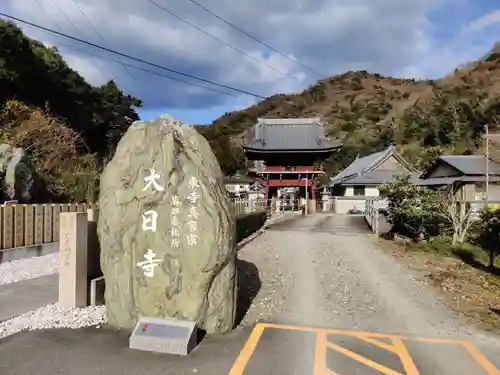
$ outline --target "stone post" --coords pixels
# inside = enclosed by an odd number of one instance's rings
[[[278,188],[276,194],[276,210],[275,208],[276,213],[280,213],[281,211],[281,192]]]
[[[328,211],[329,205],[330,196],[329,192],[325,187],[322,192],[321,196],[322,200],[322,211]]]
[[[59,303],[64,307],[71,308],[87,306],[87,254],[88,232],[88,214],[84,212],[63,212],[60,214],[59,273]]]
[[[308,204],[308,214],[312,214],[316,212],[316,200],[314,199],[308,199],[308,200],[306,204]]]

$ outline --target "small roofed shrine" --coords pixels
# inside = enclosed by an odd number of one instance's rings
[[[307,202],[308,212],[314,212],[316,205],[316,199],[315,194],[317,177],[326,174],[320,162],[324,160],[337,151],[342,145],[339,140],[326,137],[323,124],[319,118],[259,119],[256,125],[250,129],[246,136],[243,146],[248,159],[261,162],[255,164],[260,167],[256,171],[264,186],[266,202],[279,202],[281,188],[292,187],[299,187],[298,196],[303,205]]]

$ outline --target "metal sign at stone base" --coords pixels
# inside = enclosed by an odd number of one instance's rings
[[[139,320],[134,329],[129,339],[129,348],[132,349],[179,355],[187,355],[197,346],[197,331],[196,322],[184,321],[172,319],[163,319],[144,317]]]

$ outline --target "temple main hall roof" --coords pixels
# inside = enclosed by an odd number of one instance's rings
[[[244,147],[248,150],[264,152],[269,151],[327,151],[339,148],[342,144],[339,140],[325,137],[324,126],[319,118],[298,118],[276,119],[259,119],[257,123],[248,133]]]

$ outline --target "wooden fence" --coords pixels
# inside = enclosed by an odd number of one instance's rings
[[[3,204],[0,207],[0,249],[5,249],[28,246],[41,245],[46,243],[57,242],[59,239],[59,216],[61,212],[85,212],[90,208],[95,208],[96,205],[84,204]]]
[[[97,208],[97,204],[0,204],[0,250],[21,247],[46,244],[59,241],[59,216],[61,212],[85,212],[91,208]],[[264,206],[263,202],[240,200],[233,200],[232,203],[237,216],[242,215],[263,208]]]

